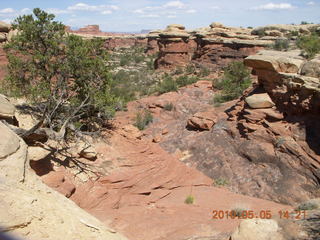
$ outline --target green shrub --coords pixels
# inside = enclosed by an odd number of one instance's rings
[[[244,217],[245,219],[247,211],[248,210],[241,208],[234,208],[236,209],[232,209],[232,216],[240,217]]]
[[[98,119],[110,118],[114,113],[119,99],[111,93],[111,79],[109,69],[106,65],[108,61],[108,54],[104,47],[104,40],[95,38],[90,40],[85,40],[78,36],[66,34],[64,25],[54,20],[55,16],[47,13],[38,8],[34,8],[33,14],[20,16],[13,21],[12,28],[18,30],[18,34],[13,37],[11,41],[6,44],[5,49],[8,56],[8,76],[5,81],[15,94],[24,96],[33,102],[34,106],[41,115],[40,123],[35,126],[45,126],[59,132],[59,138],[64,138],[67,127],[80,119],[87,118],[90,123],[92,118]]]
[[[219,89],[222,90],[220,94],[216,94],[214,98],[214,102],[216,103],[220,103],[232,100],[237,98],[242,95],[243,91],[250,86],[251,83],[250,74],[249,70],[246,68],[242,62],[232,62],[226,67],[224,71],[224,75],[222,78],[215,82],[214,86]]]
[[[174,107],[175,106],[171,103],[168,103],[164,105],[164,110],[168,111],[172,111]]]
[[[283,50],[287,51],[289,47],[289,40],[287,39],[277,39],[274,44],[273,47],[273,49],[280,51],[284,51]]]
[[[174,73],[174,74],[179,75],[184,73],[182,72],[184,72],[182,67],[177,67]]]
[[[135,63],[139,63],[144,61],[145,60],[145,56],[143,55],[134,55],[133,58],[135,62]]]
[[[120,58],[120,66],[124,67],[122,66],[128,66],[130,63],[130,58],[126,55],[122,55]]]
[[[150,111],[144,110],[146,111],[140,112],[139,111],[136,115],[134,126],[135,126],[140,130],[144,130],[147,125],[153,122],[153,117]]]
[[[199,76],[202,77],[206,77],[210,75],[210,69],[206,68],[208,67],[201,66],[200,69]]]
[[[176,80],[176,82],[179,88],[180,87],[181,87],[192,84],[198,81],[198,78],[196,76],[192,76],[182,75],[184,76],[179,76]]]
[[[177,83],[171,76],[167,75],[165,75],[164,79],[159,83],[157,88],[157,92],[161,94],[168,92],[177,91],[178,87]]]
[[[314,33],[308,36],[301,36],[297,41],[297,46],[301,49],[302,49],[307,58],[313,58],[316,54],[320,52],[320,37],[316,34]]]
[[[313,202],[312,201],[311,199],[310,201],[303,203],[298,206],[297,210],[311,210],[318,209],[320,207],[317,203]]]
[[[148,60],[147,63],[147,69],[150,70],[155,70],[154,61],[154,59],[152,58]]]
[[[185,74],[193,74],[196,70],[195,66],[193,65],[188,65],[186,68],[185,72],[187,73]]]
[[[185,200],[185,203],[188,204],[193,204],[195,200],[194,197],[195,196],[190,195],[189,194]]]
[[[219,178],[214,181],[214,185],[217,186],[224,186],[229,184],[229,181],[227,179],[220,177],[222,178]]]

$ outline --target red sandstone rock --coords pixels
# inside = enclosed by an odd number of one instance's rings
[[[199,112],[195,114],[190,118],[188,120],[187,125],[188,127],[197,129],[202,130],[210,130],[217,121],[218,120],[217,117],[216,113],[213,111],[209,111],[207,112]]]

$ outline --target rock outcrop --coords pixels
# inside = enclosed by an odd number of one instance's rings
[[[255,239],[264,240],[285,240],[286,238],[281,233],[281,229],[276,221],[271,219],[252,219],[248,220],[243,220],[238,228],[232,235],[230,240],[257,240]]]
[[[176,24],[173,24],[168,26],[165,30],[158,34],[160,38],[158,41],[159,49],[159,55],[155,63],[156,68],[163,68],[165,69],[172,68],[172,66],[186,67],[190,63],[192,58],[192,54],[196,47],[196,45],[193,39],[190,39],[190,34],[186,31],[184,26]]]
[[[259,82],[277,105],[277,108],[289,114],[293,114],[310,113],[319,114],[320,110],[320,84],[317,71],[319,64],[317,60],[307,61],[300,56],[300,51],[287,52],[265,51],[261,51],[258,55],[251,56],[245,59],[245,64],[253,69],[254,72],[258,77]]]
[[[159,33],[160,39],[158,40],[159,48],[159,58],[158,56],[156,67],[162,69],[174,68],[176,66],[186,66],[192,62],[209,66],[212,68],[220,68],[226,66],[229,62],[237,59],[241,60],[250,55],[254,54],[258,51],[271,44],[277,37],[273,39],[262,39],[260,36],[252,35],[250,29],[226,27],[219,23],[212,23],[210,27],[197,29],[192,31],[186,31],[183,26],[174,24],[169,26],[163,31]],[[152,38],[152,33],[149,38]]]
[[[212,129],[212,128],[217,121],[217,116],[215,112],[211,110],[212,111],[200,112],[199,112],[195,114],[190,118],[189,118],[187,123],[187,127],[200,130],[208,130]]]
[[[0,43],[6,42],[8,39],[8,35],[11,29],[11,25],[4,22],[0,21]]]

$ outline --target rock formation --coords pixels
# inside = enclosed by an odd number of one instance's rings
[[[276,104],[278,108],[287,113],[301,114],[302,113],[311,113],[318,114],[320,110],[320,94],[318,69],[320,65],[318,60],[305,61],[300,55],[300,51],[283,52],[267,51],[262,51],[257,55],[251,56],[245,59],[245,64],[250,67],[252,67],[254,72],[258,77],[258,81],[268,93]]]
[[[192,54],[196,46],[194,42],[190,37],[190,34],[186,31],[184,26],[176,24],[173,24],[168,26],[165,30],[158,34],[160,38],[158,42],[159,48],[159,55],[157,59],[155,64],[156,68],[170,68],[174,66],[186,67],[190,62],[192,58]]]
[[[191,63],[191,59],[194,63],[198,63],[208,65],[212,68],[219,68],[224,66],[231,61],[239,59],[239,61],[250,55],[254,54],[259,50],[273,43],[276,37],[267,40],[251,34],[251,30],[250,29],[226,27],[219,23],[212,23],[210,27],[197,29],[192,31],[187,32],[183,26],[175,24],[169,25],[164,31],[157,33],[160,37],[158,41],[159,47],[159,56],[156,62],[156,67],[160,69],[165,69],[172,68],[176,66],[185,66]],[[154,42],[154,33],[150,33],[147,38],[150,38],[150,42]]]

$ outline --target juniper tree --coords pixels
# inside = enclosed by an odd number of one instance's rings
[[[65,136],[66,127],[80,119],[85,119],[89,120],[94,117],[106,119],[111,118],[115,110],[117,98],[111,94],[111,79],[108,68],[106,67],[107,57],[107,53],[103,46],[103,41],[99,39],[85,40],[78,36],[72,35],[65,32],[65,26],[61,23],[54,20],[55,16],[47,13],[38,8],[33,10],[33,15],[28,15],[20,16],[14,20],[12,27],[18,32],[5,47],[9,61],[7,83],[13,93],[19,96],[23,96],[32,101],[37,110],[41,115],[39,123],[31,129],[29,133],[35,130],[42,125],[58,132],[57,136],[61,138]]]

